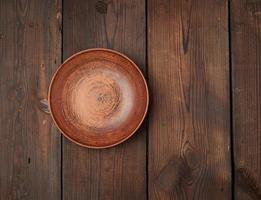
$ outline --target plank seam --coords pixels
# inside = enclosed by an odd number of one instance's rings
[[[229,92],[230,98],[229,96],[230,104],[230,142],[231,160],[231,196],[233,200],[235,199],[235,186],[234,188],[235,180],[235,172],[234,153],[234,141],[233,136],[234,131],[233,110],[233,77],[232,72],[233,74],[232,65],[232,47],[231,40],[232,36],[231,29],[231,4],[230,0],[228,0],[228,4],[227,2],[228,8],[228,36],[229,62]]]
[[[64,2],[65,1],[61,0],[61,14],[62,18],[61,25],[61,33],[60,31],[61,37],[61,62],[62,64],[64,59],[63,48],[64,50],[63,45],[63,36],[64,20]],[[61,133],[61,153],[60,151],[61,155],[61,184],[60,182],[61,186],[61,200],[63,200],[63,136]]]
[[[149,133],[149,112],[147,113],[146,128],[145,127],[146,135],[146,199],[148,200],[149,198]],[[147,82],[147,84],[149,79],[148,68],[148,0],[145,0],[145,66],[146,64],[145,70]]]

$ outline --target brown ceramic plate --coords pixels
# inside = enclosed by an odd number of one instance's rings
[[[139,68],[129,58],[122,54],[112,50],[104,49],[89,49],[78,53],[67,59],[57,70],[51,82],[49,90],[49,108],[54,121],[65,137],[82,146],[93,148],[104,148],[116,145],[128,139],[138,128],[141,124],[147,112],[149,98],[146,82]]]

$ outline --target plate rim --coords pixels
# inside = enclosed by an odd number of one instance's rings
[[[140,127],[144,120],[146,116],[148,111],[149,101],[149,92],[147,82],[141,70],[129,57],[122,53],[115,50],[110,49],[106,48],[92,48],[88,49],[82,50],[74,54],[69,57],[61,64],[59,66],[56,70],[52,76],[49,86],[48,91],[48,108],[52,119],[54,123],[63,136],[64,136],[69,140],[74,143],[78,145],[86,148],[97,149],[101,149],[113,147],[127,140],[136,133],[136,132]],[[57,74],[64,66],[67,63],[72,59],[78,56],[87,52],[91,52],[92,51],[103,51],[112,53],[120,56],[128,60],[136,69],[139,73],[142,79],[145,86],[146,94],[146,105],[145,110],[141,119],[139,123],[133,131],[126,137],[112,144],[108,145],[98,146],[94,146],[86,144],[81,143],[72,138],[63,131],[56,121],[54,115],[52,111],[50,96],[51,96],[51,92],[54,81],[55,78]]]

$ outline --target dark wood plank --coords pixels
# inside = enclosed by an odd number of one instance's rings
[[[260,104],[261,100],[261,0],[231,0],[231,13],[232,63],[233,91],[233,106],[234,140],[235,177],[235,198],[244,200],[261,199],[261,114],[261,108]]]
[[[53,124],[49,115],[44,112],[44,107],[40,102],[47,97],[47,91],[50,78],[60,61],[61,44],[59,27],[61,19],[61,5],[60,1],[49,0],[45,1],[36,0],[30,1],[13,1],[1,0],[0,5],[0,109],[0,199],[60,199],[61,194],[60,189],[60,146],[61,136],[57,132]]]
[[[201,199],[231,199],[230,140],[230,128],[229,123],[230,119],[229,92],[229,69],[228,46],[228,6],[226,0],[200,0],[196,1],[190,0],[178,0],[174,1],[162,0],[148,0],[148,49],[149,83],[152,94],[152,102],[149,120],[149,199]]]
[[[63,195],[64,199],[117,199],[132,200],[137,199],[141,200],[146,198],[146,137],[144,126],[140,131],[127,141],[115,147],[103,150],[94,150],[80,147],[70,142],[66,139],[63,140]],[[101,47],[111,48],[120,51],[132,58],[145,72],[145,43],[146,39],[145,32],[145,0],[112,0],[108,1],[78,0],[74,1],[70,0],[64,0],[64,18],[63,41],[64,59],[75,53],[86,48]]]

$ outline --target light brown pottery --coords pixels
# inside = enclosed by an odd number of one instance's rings
[[[149,98],[147,84],[141,72],[134,62],[124,55],[118,52],[107,49],[96,48],[82,51],[68,58],[58,69],[54,75],[49,88],[49,93],[48,100],[50,113],[55,123],[65,137],[78,144],[85,147],[96,148],[104,148],[116,145],[128,139],[138,129],[145,117],[148,107]]]

